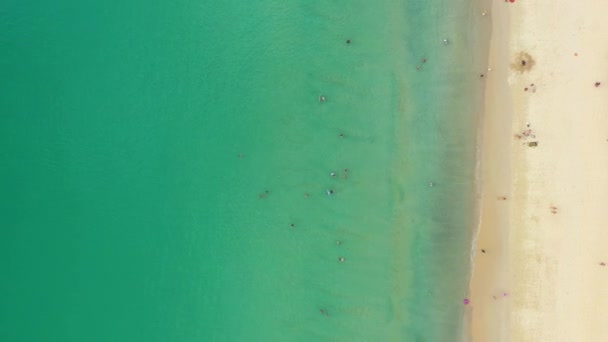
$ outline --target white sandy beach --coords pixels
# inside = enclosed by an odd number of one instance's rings
[[[608,342],[608,2],[600,0],[545,2],[517,0],[513,3],[497,1],[487,11],[493,27],[486,95],[486,110],[483,121],[481,168],[481,222],[475,253],[470,295],[472,342],[567,341]],[[529,142],[538,142],[536,147],[528,146]]]

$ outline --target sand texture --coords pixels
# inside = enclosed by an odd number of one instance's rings
[[[482,125],[480,182],[481,186],[481,206],[480,227],[475,246],[470,298],[472,340],[478,342],[608,341],[608,264],[608,239],[608,19],[608,2],[599,0],[555,2],[517,1],[513,3],[496,1],[486,15],[493,21],[493,27],[486,95],[486,109]]]

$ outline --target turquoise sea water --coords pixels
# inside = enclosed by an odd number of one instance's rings
[[[458,341],[463,333],[463,298],[467,288],[470,241],[474,216],[475,126],[479,114],[488,23],[481,19],[479,3],[469,0],[334,1],[298,0],[222,1],[20,1],[9,0],[0,5],[0,268],[0,341]]]

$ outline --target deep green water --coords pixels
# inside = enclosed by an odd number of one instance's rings
[[[463,335],[463,298],[467,288],[470,241],[474,216],[475,129],[481,101],[483,55],[488,27],[473,0],[381,1],[347,0],[178,1],[8,1],[0,4],[0,324],[0,341],[456,341]]]

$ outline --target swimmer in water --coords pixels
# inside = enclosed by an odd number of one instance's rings
[[[329,189],[326,191],[327,196],[328,195],[331,195],[335,192],[333,190]]]
[[[348,178],[348,169],[344,168],[346,169],[343,169],[344,174],[342,176],[343,180],[344,179]]]

